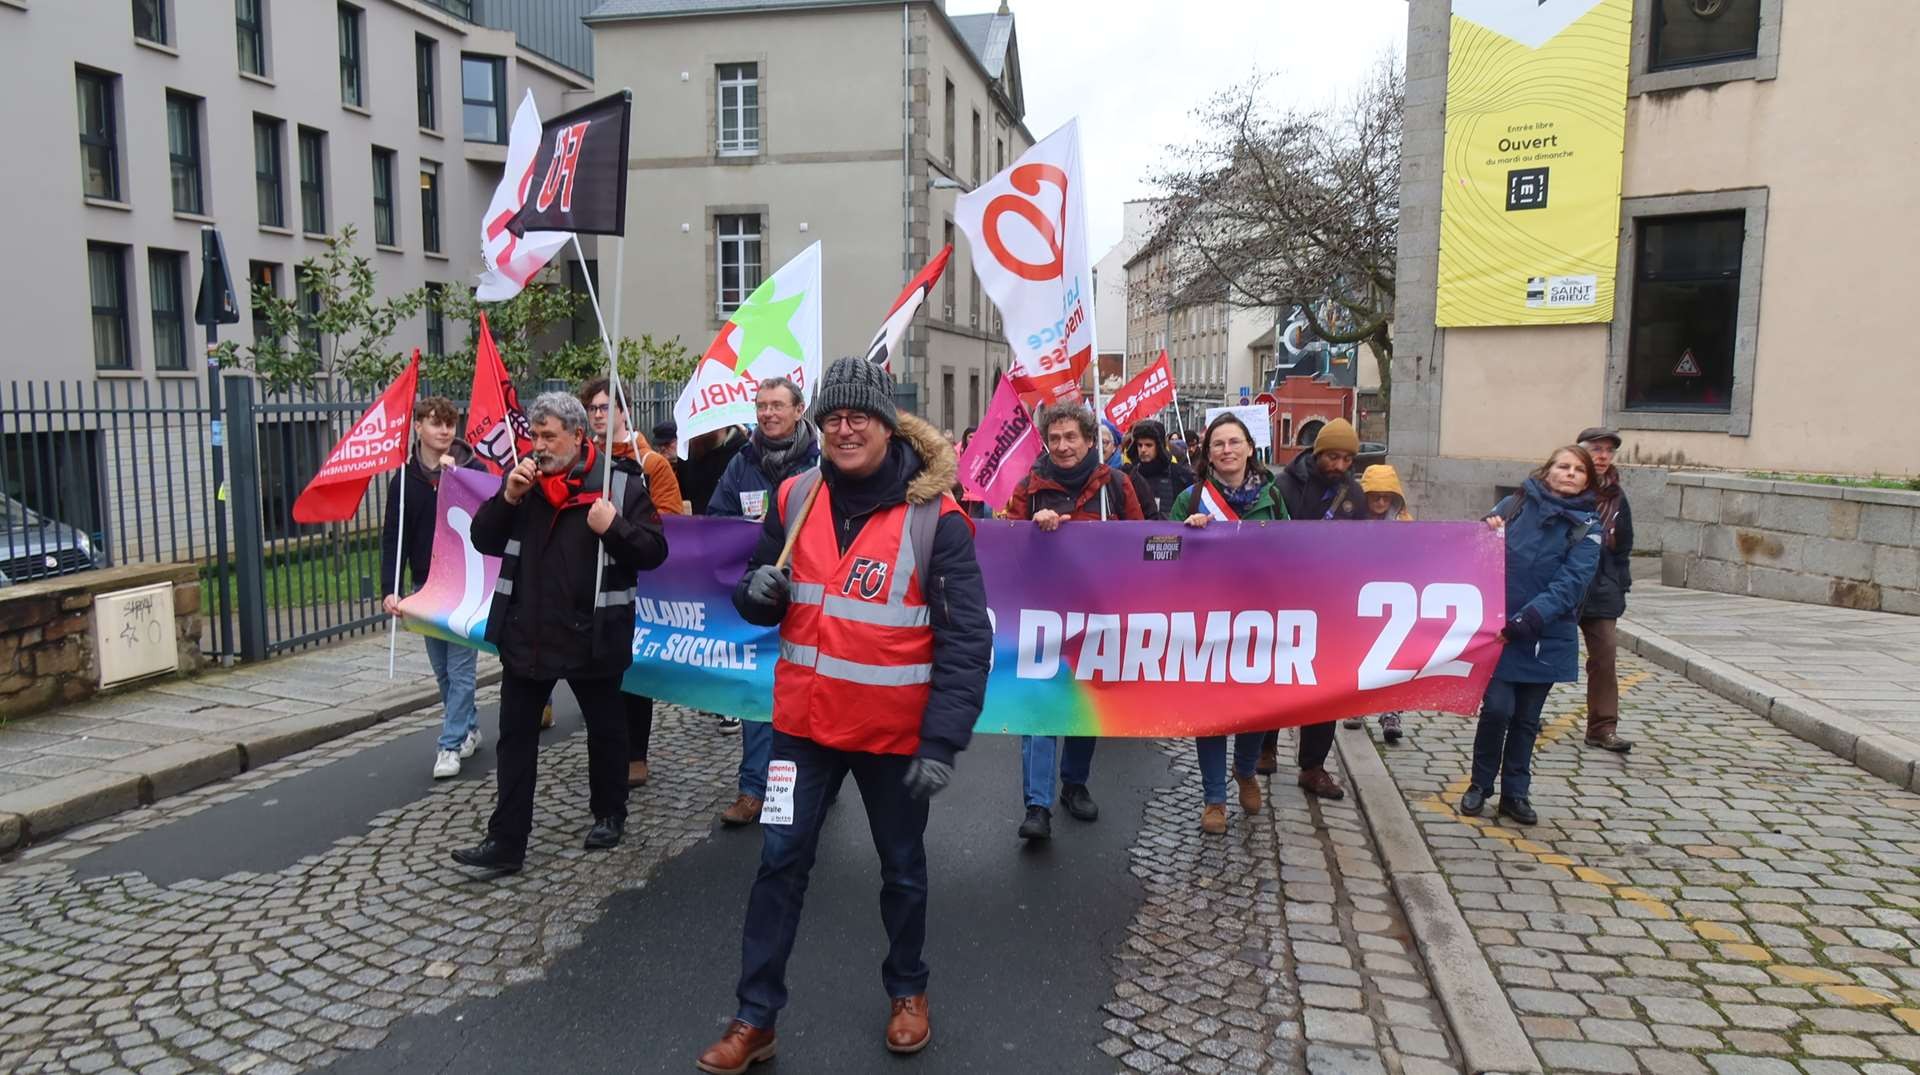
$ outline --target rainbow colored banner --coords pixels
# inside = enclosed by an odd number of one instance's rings
[[[995,625],[994,663],[977,731],[1008,734],[1182,737],[1284,727],[1394,710],[1475,711],[1501,649],[1496,636],[1504,619],[1503,548],[1500,537],[1477,523],[1356,524],[1344,522],[1217,523],[1201,530],[1170,523],[1071,523],[1048,535],[1025,523],[982,521],[975,541]],[[748,625],[733,611],[731,593],[759,534],[759,525],[739,520],[672,517],[664,521],[671,551],[666,567],[639,576],[634,653],[624,688],[687,707],[748,719],[769,720],[778,631]],[[454,470],[442,478],[432,566],[427,584],[400,605],[413,630],[480,647],[498,560],[475,553],[467,535],[473,512],[501,479]]]

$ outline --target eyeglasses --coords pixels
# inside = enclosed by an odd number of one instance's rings
[[[609,413],[611,405],[604,403],[590,405],[587,409],[593,415],[605,415]]]
[[[821,429],[830,432],[843,428],[857,432],[866,430],[873,420],[873,416],[864,412],[835,412],[824,417],[821,422]]]

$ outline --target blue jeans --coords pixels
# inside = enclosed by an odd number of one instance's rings
[[[438,741],[438,750],[458,750],[469,733],[477,728],[478,722],[475,700],[477,649],[428,636],[425,640],[428,655],[444,705],[443,725]]]
[[[903,782],[912,757],[838,751],[805,739],[775,732],[771,757],[797,763],[791,825],[762,824],[762,859],[749,897],[742,937],[742,970],[737,989],[739,1021],[770,1030],[788,999],[785,978],[830,792],[850,773],[858,784],[881,869],[880,910],[890,945],[880,973],[890,999],[925,993],[930,973],[922,958],[926,929],[928,878],[924,834],[928,819],[928,801],[912,799]]]
[[[1532,752],[1542,726],[1541,716],[1553,683],[1521,683],[1495,678],[1490,680],[1484,696],[1475,736],[1471,783],[1485,795],[1494,794],[1496,774],[1500,779],[1500,793],[1503,798],[1526,799],[1530,793]]]
[[[1059,749],[1059,740],[1054,737],[1022,736],[1023,791],[1026,805],[1051,808],[1055,795],[1056,756],[1058,777],[1062,784],[1087,784],[1090,775],[1091,761],[1098,739],[1094,737],[1067,737],[1064,750]]]
[[[773,747],[775,733],[771,721],[742,720],[741,725],[742,758],[738,770],[737,788],[739,794],[759,798],[765,798],[767,768]]]
[[[1203,802],[1207,804],[1221,804],[1226,802],[1226,736],[1208,736],[1195,739],[1196,751],[1203,787]],[[1234,773],[1238,776],[1249,777],[1254,775],[1266,734],[1262,732],[1238,733],[1234,738]]]

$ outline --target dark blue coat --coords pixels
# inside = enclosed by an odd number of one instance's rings
[[[806,453],[790,461],[782,473],[775,475],[766,474],[758,444],[750,435],[747,442],[729,462],[706,506],[706,514],[713,516],[749,517],[758,520],[764,519],[779,487],[785,480],[817,465],[820,457],[817,437]],[[748,507],[756,507],[756,511],[748,512]]]
[[[1566,499],[1551,493],[1538,479],[1528,478],[1519,494],[1519,513],[1513,514],[1513,498],[1506,499],[1489,515],[1510,516],[1505,529],[1506,603],[1508,640],[1494,675],[1510,682],[1543,683],[1576,681],[1579,674],[1579,613],[1602,555],[1602,538],[1593,492]]]

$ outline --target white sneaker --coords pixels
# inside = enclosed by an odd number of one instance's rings
[[[735,718],[722,716],[718,718],[719,725],[718,730],[721,734],[729,735],[741,733],[741,721]]]
[[[482,744],[482,738],[477,726],[468,732],[458,751],[459,758],[464,759],[472,757]]]
[[[435,763],[433,767],[433,778],[438,779],[450,778],[458,775],[461,767],[459,753],[453,750],[441,750],[437,754]]]

